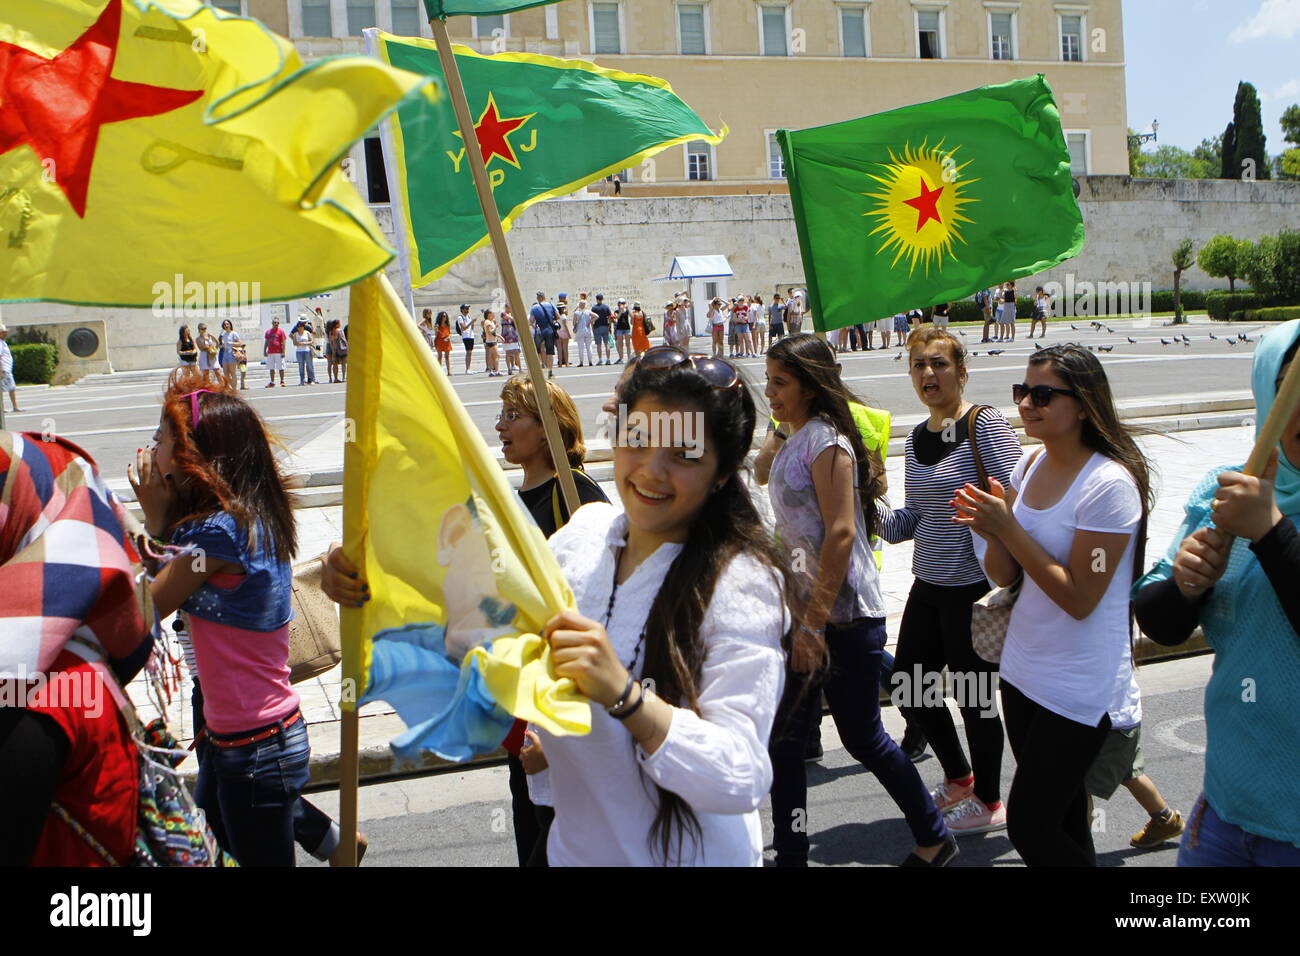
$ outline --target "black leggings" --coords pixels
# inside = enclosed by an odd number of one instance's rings
[[[0,866],[25,866],[29,864],[49,815],[58,776],[66,759],[69,743],[58,724],[47,716],[16,707],[0,707]]]
[[[939,674],[945,666],[954,674],[995,674],[997,666],[980,659],[973,649],[970,629],[972,604],[990,590],[987,582],[951,587],[936,585],[915,579],[902,618],[896,652],[895,674],[915,675],[918,665],[922,675]],[[961,779],[975,772],[974,794],[988,806],[1000,800],[1000,779],[1003,744],[1002,722],[995,711],[990,717],[976,701],[969,701],[961,709],[971,756],[968,763],[947,705],[899,708],[906,720],[926,736],[948,779]]]
[[[1084,785],[1085,775],[1100,751],[1111,725],[1108,714],[1093,728],[1053,713],[1003,681],[1000,686],[1008,736],[1017,765],[1008,800],[1008,837],[1027,866],[1096,867],[1096,859],[1088,811],[1088,797]]]

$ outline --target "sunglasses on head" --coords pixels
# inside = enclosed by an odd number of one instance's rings
[[[740,382],[739,372],[731,363],[721,358],[697,354],[688,355],[679,349],[671,346],[656,346],[647,350],[636,362],[636,367],[652,370],[667,370],[689,362],[702,376],[711,387],[725,390],[736,387]]]
[[[1014,384],[1012,388],[1013,400],[1017,405],[1028,395],[1035,407],[1047,407],[1056,393],[1077,398],[1077,393],[1071,390],[1059,388],[1047,385],[1037,385],[1031,387],[1025,384]]]

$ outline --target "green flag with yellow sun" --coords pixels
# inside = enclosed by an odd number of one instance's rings
[[[1070,160],[1057,107],[1042,74],[846,122],[799,131],[779,130],[815,328],[826,331],[969,296],[980,288],[1038,273],[1080,253],[1085,239],[1082,217],[1074,195]]]

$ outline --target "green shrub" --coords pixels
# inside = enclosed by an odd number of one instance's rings
[[[19,344],[11,346],[14,362],[14,375],[16,383],[29,384],[48,384],[53,376],[57,363],[57,350],[54,345],[43,344]]]
[[[1265,308],[1245,312],[1248,321],[1285,321],[1300,318],[1300,306],[1284,306]]]
[[[1262,295],[1258,293],[1229,293],[1221,291],[1214,291],[1207,296],[1205,307],[1212,318],[1220,321],[1233,319],[1233,314],[1249,310],[1254,310],[1285,303],[1276,301],[1274,297]]]
[[[1180,290],[1181,304],[1183,311],[1197,311],[1207,308],[1207,295],[1204,291]],[[1163,290],[1153,292],[1151,296],[1151,313],[1175,312],[1173,290]]]
[[[973,298],[952,302],[949,316],[950,322],[982,322],[984,318],[983,310],[976,305]]]
[[[1254,290],[1263,295],[1279,300],[1278,305],[1300,301],[1300,231],[1284,230],[1274,236],[1265,236],[1253,244],[1245,255],[1244,272]]]

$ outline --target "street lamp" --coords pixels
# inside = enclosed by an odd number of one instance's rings
[[[1143,143],[1151,141],[1157,141],[1158,124],[1158,120],[1153,120],[1151,124],[1151,131],[1148,133],[1136,133],[1128,135],[1128,140],[1130,144],[1139,146]]]

